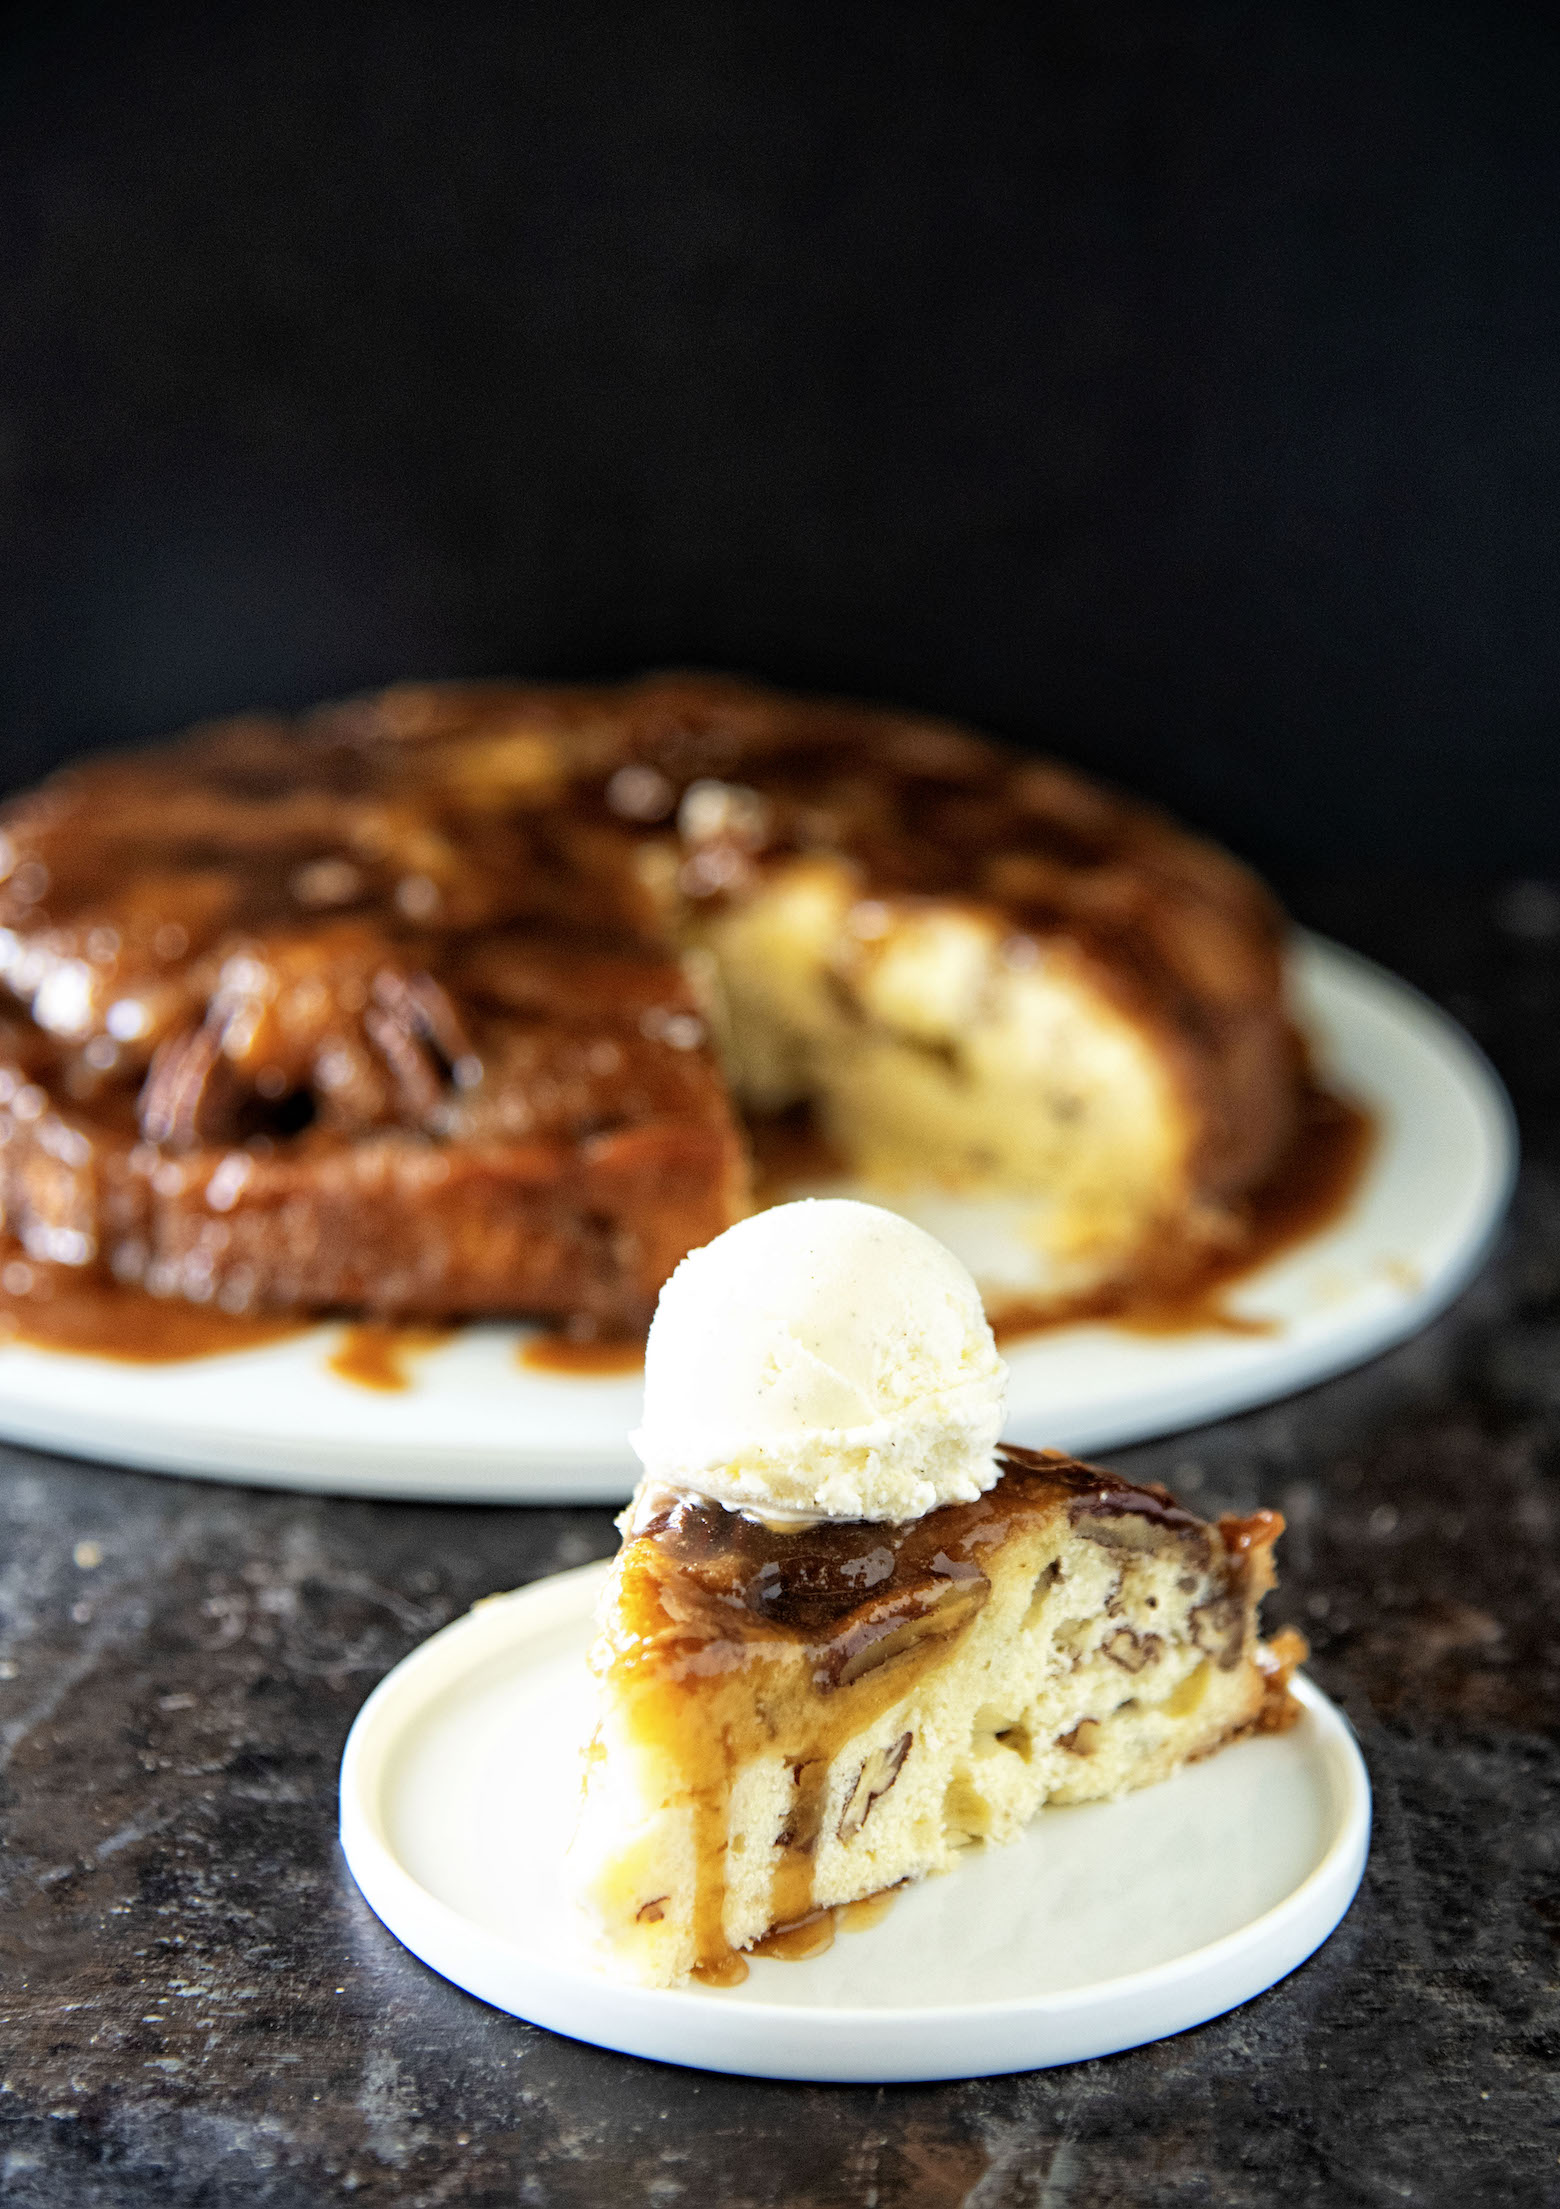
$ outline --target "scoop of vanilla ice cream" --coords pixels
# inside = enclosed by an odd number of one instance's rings
[[[631,1438],[649,1482],[691,1490],[758,1515],[901,1521],[984,1492],[998,1477],[993,1451],[1003,1421],[1007,1377],[973,1280],[956,1257],[924,1230],[890,1211],[854,1201],[827,1199],[778,1205],[738,1224],[686,1258],[663,1288],[646,1346],[644,1423]]]

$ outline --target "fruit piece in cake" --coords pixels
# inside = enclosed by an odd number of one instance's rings
[[[998,1445],[1004,1376],[973,1284],[953,1256],[915,1226],[873,1207],[836,1201],[783,1206],[741,1224],[683,1263],[666,1288],[650,1337],[645,1424],[635,1442],[647,1466],[603,1602],[592,1660],[601,1700],[572,1857],[572,1879],[612,1966],[653,1985],[733,1975],[739,1953],[779,1927],[953,1865],[972,1842],[1012,1840],[1043,1803],[1106,1798],[1154,1781],[1246,1732],[1287,1724],[1297,1636],[1261,1645],[1256,1622],[1282,1520],[1270,1511],[1207,1525],[1169,1497],[1059,1455]]]

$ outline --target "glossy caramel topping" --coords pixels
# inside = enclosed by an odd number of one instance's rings
[[[984,1600],[988,1585],[982,1554],[1006,1540],[1018,1522],[1065,1508],[1071,1518],[1131,1515],[1198,1537],[1206,1530],[1161,1488],[1136,1485],[1065,1456],[1003,1443],[998,1455],[1003,1475],[992,1489],[972,1502],[949,1505],[906,1523],[821,1521],[796,1531],[772,1526],[697,1496],[666,1491],[643,1507],[628,1538],[654,1543],[665,1576],[675,1582],[677,1618],[686,1626],[700,1620],[724,1637],[786,1637],[815,1650],[818,1685],[848,1684],[854,1666],[908,1622],[966,1620]]]

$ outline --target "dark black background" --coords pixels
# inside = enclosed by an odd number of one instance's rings
[[[1069,753],[1166,798],[1263,861],[1560,870],[1560,12],[1491,5],[935,5],[909,0],[508,5],[284,3],[237,7],[8,9],[0,18],[0,722],[10,782],[67,753],[256,702],[292,703],[410,673],[595,674],[688,660],[949,709]]]

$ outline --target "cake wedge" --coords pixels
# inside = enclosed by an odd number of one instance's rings
[[[788,1438],[759,1409],[737,1463],[658,1478],[668,1450],[652,1355],[642,1452],[652,1466],[626,1517],[592,1656],[600,1702],[572,1856],[573,1882],[612,1968],[650,1985],[741,1977],[744,1950],[819,1913],[955,1866],[971,1845],[1011,1841],[1043,1805],[1105,1798],[1154,1782],[1248,1732],[1287,1725],[1298,1635],[1261,1643],[1257,1617],[1283,1520],[1269,1510],[1207,1524],[1158,1487],[1136,1485],[1062,1455],[984,1442],[969,1405],[985,1382],[978,1296],[959,1304],[956,1262],[936,1244],[923,1265],[908,1225],[863,1205],[819,1204],[766,1213],[693,1256],[669,1288],[671,1321],[690,1318],[687,1278],[725,1245],[761,1259],[752,1286],[771,1378],[797,1369],[837,1414],[857,1388],[871,1416]],[[842,1468],[855,1467],[855,1516],[803,1511],[797,1481],[809,1461],[823,1491],[841,1495]],[[914,1516],[868,1516],[876,1496],[904,1500],[915,1462],[941,1465],[932,1500]],[[741,1341],[706,1344],[717,1398],[743,1383]],[[789,1268],[778,1248],[783,1212],[837,1215],[795,1223],[807,1257]],[[951,1396],[962,1463],[928,1445],[947,1436]],[[765,1468],[778,1501],[767,1513],[753,1493]],[[942,1355],[944,1387],[918,1389]],[[968,1372],[948,1352],[963,1328]],[[776,1325],[775,1305],[789,1303],[790,1337]],[[878,1296],[858,1293],[877,1265]]]

